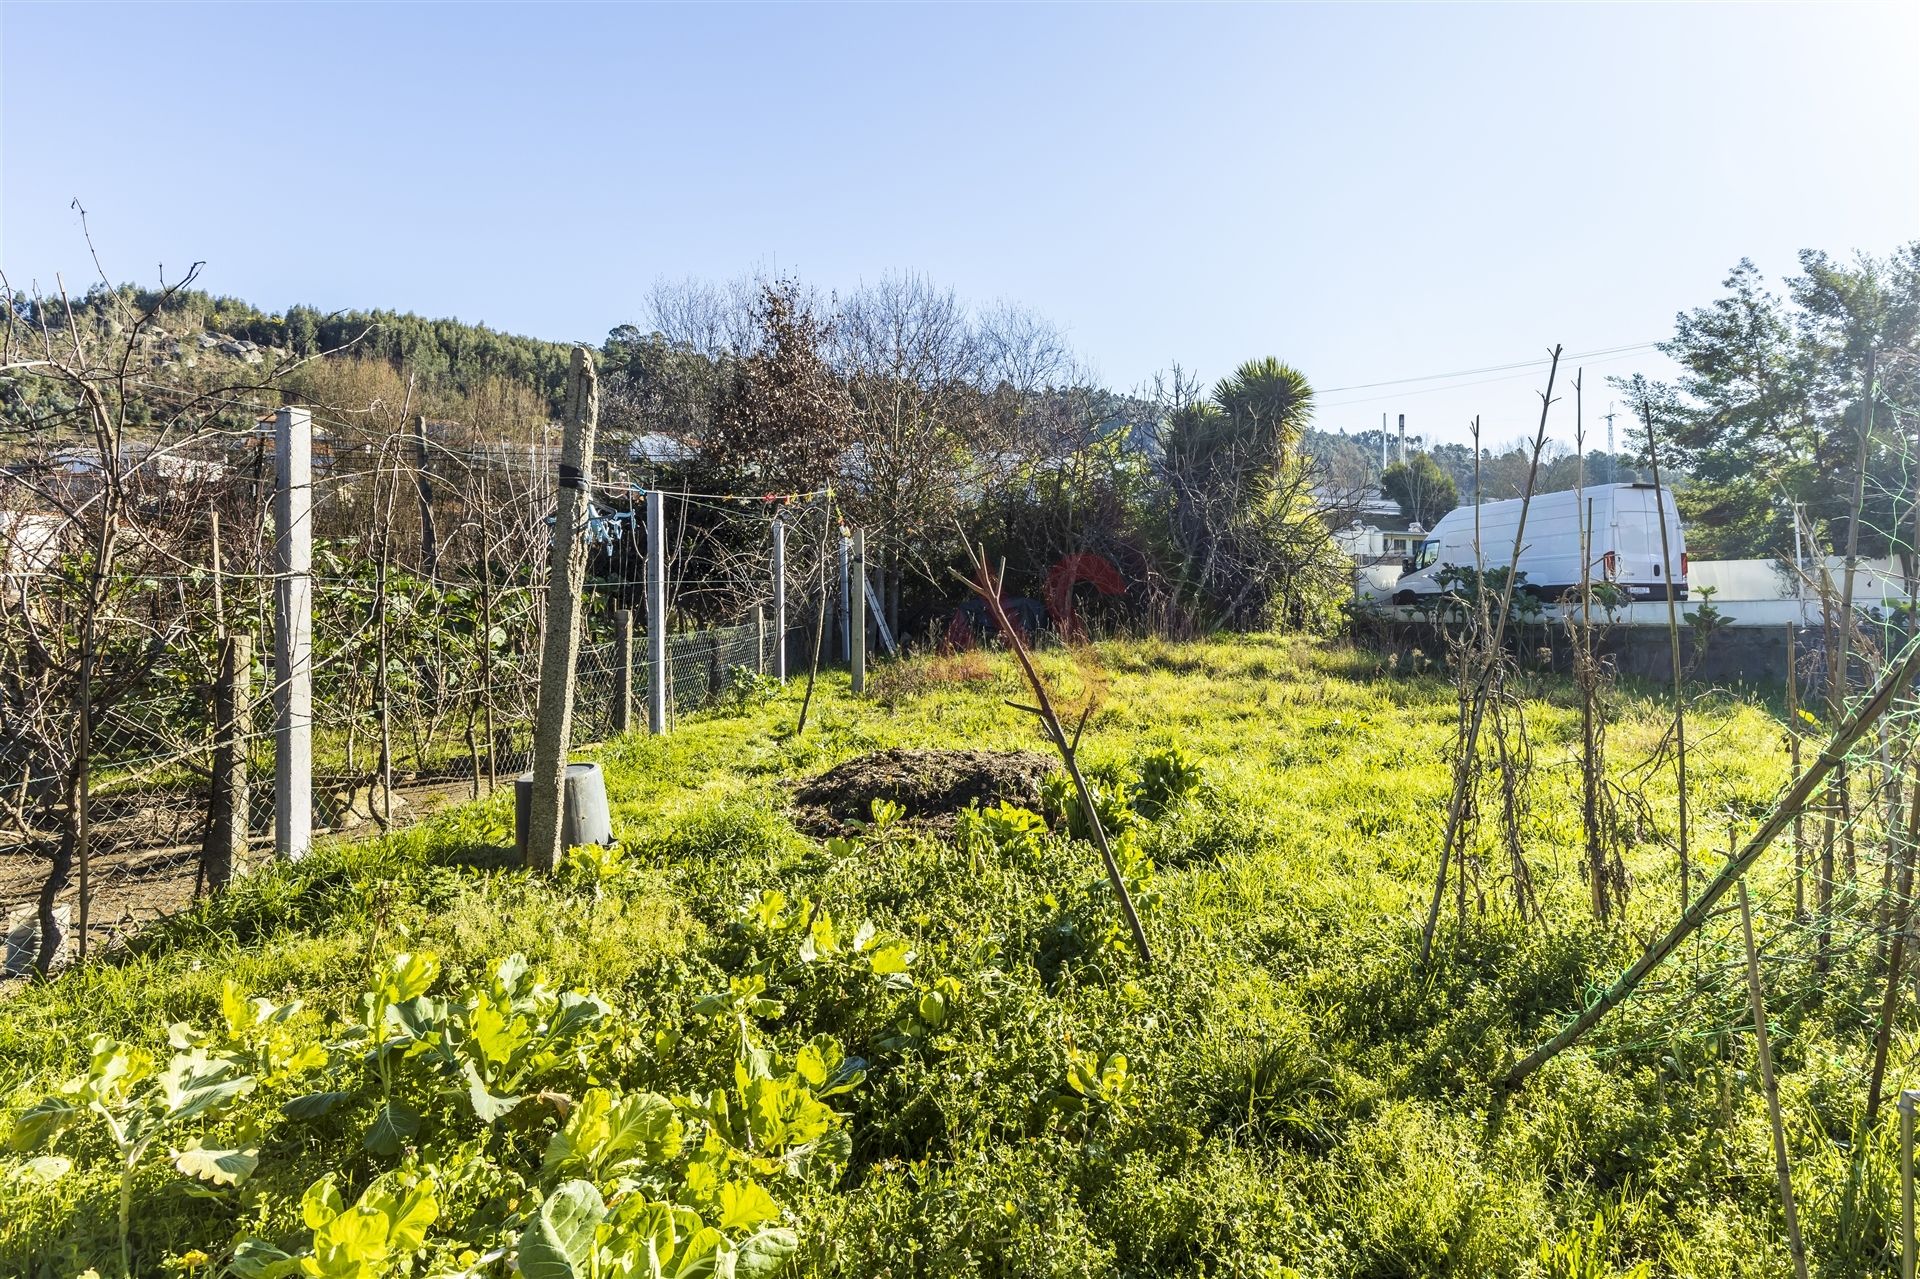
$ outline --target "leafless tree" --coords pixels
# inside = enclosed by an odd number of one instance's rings
[[[240,443],[275,400],[270,390],[297,362],[277,356],[234,377],[200,376],[167,357],[166,308],[195,282],[198,267],[137,303],[105,282],[78,307],[60,286],[56,299],[37,298],[24,310],[9,305],[0,346],[10,499],[46,520],[30,588],[0,594],[0,737],[8,745],[8,833],[49,860],[39,899],[39,971],[47,972],[63,940],[55,906],[77,869],[81,882],[79,940],[85,954],[92,834],[90,807],[95,752],[110,735],[130,728],[115,717],[168,661],[205,681],[206,658],[195,637],[214,633],[204,620],[218,594],[203,590],[209,575],[210,520]],[[182,725],[148,723],[162,758],[178,745]]]
[[[953,518],[981,491],[991,466],[1001,461],[1006,441],[994,437],[982,390],[990,352],[980,330],[954,292],[917,275],[899,275],[868,284],[843,301],[837,328],[837,363],[853,403],[852,440],[842,468],[848,514],[868,529],[868,554],[889,601],[897,602],[900,581],[911,572],[931,583],[944,582]]]

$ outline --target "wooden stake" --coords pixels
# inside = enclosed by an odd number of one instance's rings
[[[218,680],[215,689],[215,747],[212,760],[209,817],[202,852],[203,870],[210,890],[225,888],[246,855],[249,801],[246,744],[250,731],[252,637],[243,631],[222,639]]]
[[[526,857],[530,868],[552,872],[562,860],[563,803],[580,632],[580,609],[586,569],[585,535],[589,509],[589,469],[597,421],[597,386],[592,356],[586,347],[576,346],[572,353],[567,414],[558,471],[535,731]]]
[[[632,731],[633,709],[633,677],[634,643],[633,614],[632,609],[617,609],[615,613],[615,690],[612,719],[612,730],[619,735]]]

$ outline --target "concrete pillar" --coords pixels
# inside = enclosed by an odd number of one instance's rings
[[[274,631],[275,850],[278,858],[296,860],[306,857],[312,844],[311,473],[311,415],[306,408],[281,408],[276,415],[276,481],[274,499],[275,626]]]

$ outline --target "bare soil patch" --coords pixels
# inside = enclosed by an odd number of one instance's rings
[[[973,804],[989,805],[1004,801],[1037,810],[1041,804],[1041,781],[1059,767],[1056,759],[1038,752],[892,748],[853,758],[798,786],[794,796],[794,817],[797,827],[814,835],[844,834],[852,822],[868,820],[874,799],[886,799],[903,807],[906,820],[942,828],[951,824],[954,815]]]

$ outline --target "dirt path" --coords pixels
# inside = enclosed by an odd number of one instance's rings
[[[137,798],[103,801],[94,829],[95,852],[89,863],[88,951],[110,949],[154,921],[178,913],[192,904],[198,885],[202,812],[197,797],[144,795]],[[49,865],[46,859],[16,846],[0,847],[0,924],[9,938],[8,952],[14,960],[0,976],[11,974],[23,949],[30,957],[38,931],[32,920]],[[406,826],[446,807],[472,799],[471,780],[443,778],[396,786],[395,826]],[[75,926],[78,922],[79,881],[77,869],[55,904]],[[249,839],[251,859],[271,857],[272,835],[262,833]],[[338,833],[368,835],[378,828],[363,819]]]

